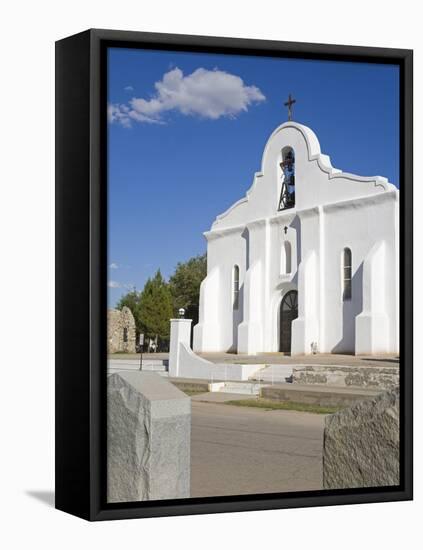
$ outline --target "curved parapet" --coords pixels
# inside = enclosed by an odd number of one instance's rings
[[[282,173],[279,165],[282,159],[282,150],[288,147],[295,152],[295,210],[312,208],[326,204],[371,196],[396,189],[385,177],[377,176],[365,177],[344,172],[333,167],[329,156],[321,153],[320,145],[316,135],[311,129],[303,125],[290,121],[281,125],[272,133],[265,146],[262,158],[261,171],[255,173],[252,184],[245,196],[232,205],[224,212],[217,216],[211,228],[211,233],[260,218],[273,216],[277,213],[282,183]]]
[[[215,364],[200,357],[193,352],[186,344],[180,342],[178,376],[185,378],[200,379],[212,381],[246,381],[254,374],[265,366],[260,364]]]
[[[169,376],[172,378],[188,378],[208,380],[211,382],[218,381],[244,381],[266,365],[249,364],[245,365],[235,364],[215,364],[195,354],[191,349],[189,344],[191,320],[187,319],[171,319],[170,347],[169,360]]]
[[[271,135],[265,146],[262,158],[262,172],[264,172],[268,161],[268,157],[272,157],[271,152],[275,142],[279,141],[279,135],[287,130],[294,130],[300,134],[306,146],[307,152],[306,160],[309,162],[315,162],[321,171],[327,173],[330,179],[337,178],[348,178],[358,182],[365,182],[373,184],[373,186],[380,186],[387,191],[391,185],[386,178],[378,175],[374,176],[366,177],[356,175],[345,172],[333,167],[329,156],[321,153],[320,144],[316,135],[309,127],[290,121],[279,126]]]

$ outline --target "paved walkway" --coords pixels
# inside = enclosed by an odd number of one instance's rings
[[[224,353],[204,353],[199,355],[210,361],[215,362],[250,363],[254,363],[296,365],[325,365],[358,366],[393,366],[399,364],[399,357],[395,355],[362,356],[333,354],[299,355],[291,356],[280,353],[266,353],[254,355],[248,355]]]
[[[322,452],[324,415],[287,411],[270,411],[212,403],[202,403],[192,399],[191,483],[191,496],[196,497],[265,493],[322,489]]]
[[[199,355],[212,362],[217,363],[262,364],[308,365],[375,366],[394,366],[399,364],[399,359],[398,355],[388,354],[390,355],[361,356],[334,354],[300,355],[291,356],[280,353],[265,353],[254,355],[248,355],[228,353],[204,353]],[[157,353],[155,354],[143,354],[143,360],[167,360],[169,353]],[[139,354],[111,354],[108,359],[139,359]]]

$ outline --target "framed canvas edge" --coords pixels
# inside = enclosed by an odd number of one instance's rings
[[[412,321],[412,117],[413,81],[412,72],[413,54],[411,50],[384,48],[298,43],[248,39],[226,38],[93,29],[57,43],[59,49],[62,42],[89,38],[89,92],[88,103],[89,125],[83,128],[89,133],[89,164],[86,168],[85,184],[89,186],[89,232],[81,238],[80,245],[88,250],[89,330],[89,358],[81,362],[75,372],[75,377],[89,380],[84,399],[84,413],[89,429],[89,437],[80,442],[81,447],[77,452],[85,479],[89,479],[87,491],[81,493],[80,511],[75,503],[70,507],[59,502],[55,507],[92,521],[101,520],[244,511],[396,501],[412,499]],[[104,478],[105,458],[104,402],[106,393],[105,348],[102,343],[106,322],[103,306],[107,297],[106,273],[101,270],[107,251],[107,215],[106,211],[107,199],[104,181],[106,165],[106,152],[101,138],[105,135],[105,118],[102,113],[106,97],[102,49],[115,43],[147,44],[151,47],[206,49],[263,55],[276,54],[302,57],[352,60],[399,64],[401,71],[401,102],[400,178],[403,192],[401,196],[401,260],[403,267],[401,285],[401,426],[402,449],[401,464],[402,477],[400,488],[369,489],[311,492],[306,494],[262,495],[258,496],[204,499],[200,502],[186,501],[176,502],[130,503],[123,505],[105,505],[105,489]],[[56,381],[62,379],[65,366],[56,360]],[[57,265],[56,276],[65,277],[62,266]],[[64,345],[62,334],[57,337],[57,347]],[[65,413],[68,417],[74,412],[69,409]],[[68,230],[58,222],[62,232]],[[56,136],[56,149],[61,147]],[[78,155],[84,156],[84,152],[79,150]],[[60,185],[56,172],[56,184]],[[59,397],[63,397],[63,385]],[[57,105],[56,112],[62,107]]]

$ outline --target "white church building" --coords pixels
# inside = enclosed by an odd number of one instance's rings
[[[289,120],[277,128],[269,138],[263,153],[261,171],[256,173],[251,187],[242,198],[218,216],[205,236],[207,240],[207,276],[201,284],[199,322],[194,328],[194,352],[231,352],[249,354],[280,351],[294,354],[325,353],[353,353],[358,354],[399,353],[399,191],[385,177],[362,177],[343,172],[332,167],[329,157],[321,153],[318,139],[311,129]]]

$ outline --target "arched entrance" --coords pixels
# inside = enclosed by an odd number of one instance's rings
[[[296,290],[290,290],[283,296],[280,307],[280,316],[279,318],[280,322],[279,351],[284,352],[291,352],[291,333],[292,321],[298,317],[298,294]]]

